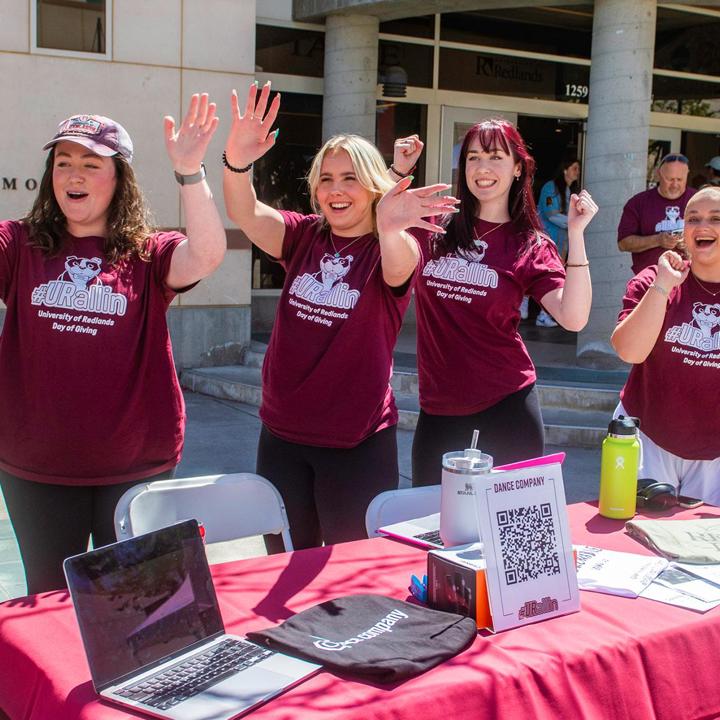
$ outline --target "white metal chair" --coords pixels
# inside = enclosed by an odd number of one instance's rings
[[[229,474],[170,480],[160,480],[134,486],[124,493],[117,504],[114,517],[116,536],[120,540],[163,527],[182,520],[194,518],[203,523],[206,543],[216,543],[264,534],[281,534],[287,552],[293,549],[289,531],[289,524],[282,497],[276,488],[266,479],[253,473],[234,473]]]
[[[407,488],[382,492],[372,499],[367,509],[365,521],[368,537],[375,537],[379,535],[378,528],[389,524],[406,521],[440,512],[441,485],[434,485],[425,487]]]

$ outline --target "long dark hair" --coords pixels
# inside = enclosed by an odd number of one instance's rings
[[[136,254],[142,260],[149,261],[147,243],[153,228],[144,198],[137,182],[133,169],[125,159],[117,155],[113,157],[115,165],[117,185],[108,210],[108,231],[104,246],[104,253],[110,264],[116,264]],[[66,219],[60,208],[53,190],[53,171],[55,146],[48,154],[44,173],[40,183],[38,194],[30,211],[22,220],[28,226],[30,245],[40,250],[48,257],[57,256],[62,250],[64,237],[66,233]]]
[[[570,186],[566,183],[564,172],[574,164],[580,162],[577,157],[571,156],[564,159],[557,168],[553,181],[557,189],[560,199],[560,212],[566,214],[568,210],[567,203],[566,191],[569,187],[571,193],[575,193],[579,192],[579,179],[573,182]]]
[[[455,196],[461,200],[460,212],[446,217],[443,223],[447,231],[444,236],[435,236],[433,243],[433,252],[438,255],[462,249],[472,250],[475,218],[480,208],[480,203],[468,187],[465,174],[467,153],[470,145],[477,138],[483,151],[488,152],[499,147],[512,157],[514,162],[520,162],[521,174],[511,185],[508,201],[508,207],[514,232],[524,235],[526,239],[520,251],[524,252],[544,234],[533,196],[532,186],[535,169],[535,162],[518,130],[508,121],[496,117],[479,123],[470,128],[465,136],[461,147]]]

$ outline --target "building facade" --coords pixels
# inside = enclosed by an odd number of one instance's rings
[[[624,202],[651,182],[653,167],[667,151],[683,152],[690,158],[692,179],[702,182],[705,162],[720,151],[720,2],[658,4],[657,0],[574,2],[418,0],[152,0],[0,0],[0,90],[12,102],[0,121],[4,148],[0,160],[0,217],[18,217],[28,208],[44,160],[39,148],[61,118],[84,110],[118,117],[136,141],[138,174],[161,226],[182,227],[177,193],[162,142],[162,115],[179,115],[191,93],[207,89],[218,102],[221,124],[208,156],[208,179],[221,206],[220,154],[229,123],[227,97],[234,86],[242,94],[250,81],[268,82],[283,95],[278,146],[255,166],[255,184],[261,199],[287,209],[309,209],[303,179],[313,153],[324,139],[336,132],[356,132],[374,140],[389,160],[394,137],[418,131],[427,146],[416,176],[420,182],[452,181],[459,141],[468,126],[487,116],[505,116],[517,124],[536,158],[538,186],[551,176],[562,157],[572,153],[582,160],[584,182],[602,208],[586,234],[595,294],[590,322],[577,339],[578,363],[611,368],[618,362],[608,342],[630,271],[629,255],[616,250],[616,228]],[[228,224],[229,254],[222,269],[176,302],[169,317],[179,365],[226,360],[256,332],[270,328],[283,275],[280,267],[256,251]]]

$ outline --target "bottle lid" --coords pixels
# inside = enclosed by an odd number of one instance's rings
[[[618,436],[634,436],[637,434],[639,426],[639,418],[627,417],[621,415],[609,422],[608,430],[608,434]]]
[[[456,472],[460,474],[474,474],[491,472],[493,464],[493,457],[473,448],[468,448],[463,451],[450,452],[443,455],[443,467],[450,472]]]

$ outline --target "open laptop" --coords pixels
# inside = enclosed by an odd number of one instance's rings
[[[440,537],[440,513],[435,513],[427,516],[406,521],[391,524],[378,528],[378,532],[388,536],[427,548],[440,548],[444,546]]]
[[[320,666],[254,644],[245,639],[225,634],[224,627],[197,522],[191,519],[66,559],[64,567],[95,688],[102,698],[154,716],[174,720],[230,720],[250,710],[317,672]]]
[[[426,516],[386,525],[378,528],[378,532],[393,538],[408,542],[426,548],[440,548],[445,547],[440,537],[440,512]],[[566,457],[564,452],[552,454],[498,466],[493,471],[506,471],[555,463],[562,463]]]

